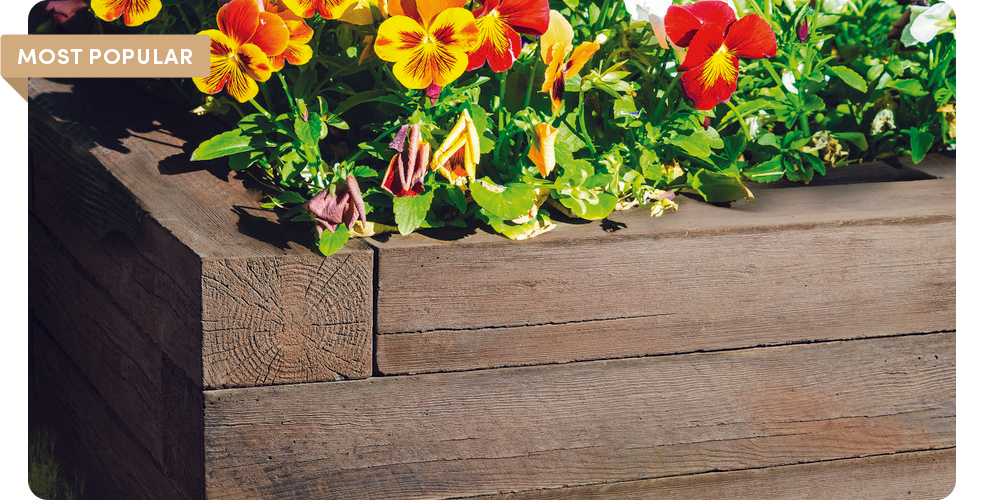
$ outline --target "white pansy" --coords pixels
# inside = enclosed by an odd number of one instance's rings
[[[922,7],[916,6],[910,7],[912,17],[908,25],[904,29],[900,40],[908,47],[920,43],[928,43],[938,34],[946,32],[955,32],[955,20],[951,19],[952,7],[945,3],[939,3],[929,7]]]

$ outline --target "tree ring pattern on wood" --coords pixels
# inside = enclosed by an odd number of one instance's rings
[[[350,253],[324,258],[299,259],[295,258],[227,259],[203,262],[202,274],[203,362],[203,383],[206,388],[242,387],[364,378],[371,375],[372,293],[372,267],[364,266],[359,255]]]

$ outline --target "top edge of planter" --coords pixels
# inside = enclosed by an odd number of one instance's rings
[[[280,224],[275,214],[258,208],[263,195],[229,171],[224,160],[190,163],[190,152],[203,140],[215,134],[212,123],[147,95],[141,97],[136,86],[120,80],[86,80],[30,79],[29,100],[38,111],[31,120],[41,120],[52,134],[39,140],[68,142],[77,157],[91,162],[94,157],[118,183],[102,179],[100,197],[120,199],[159,222],[202,258],[217,259],[283,255],[321,257],[313,247],[312,232]],[[350,241],[340,253],[372,251],[367,247],[394,248],[439,245],[553,244],[581,238],[689,237],[726,232],[766,231],[831,224],[869,223],[879,219],[955,217],[955,159],[933,154],[916,167],[909,159],[895,166],[882,162],[841,167],[809,184],[748,184],[756,197],[754,201],[740,200],[726,207],[680,197],[680,211],[652,219],[646,207],[613,213],[604,221],[559,222],[556,229],[524,242],[510,242],[501,236],[478,229],[469,232],[416,233],[406,236],[390,233]],[[117,213],[108,222],[96,219],[95,237],[117,229],[127,233],[130,222]],[[118,97],[114,100],[96,99],[109,93]],[[119,98],[136,95],[143,100]]]

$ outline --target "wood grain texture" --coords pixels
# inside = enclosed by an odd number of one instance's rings
[[[203,426],[201,387],[198,381],[191,379],[156,346],[153,339],[110,296],[105,289],[93,281],[82,267],[33,216],[29,216],[29,310],[46,329],[112,412],[122,427],[177,484],[202,484],[200,440]]]
[[[948,496],[955,486],[956,452],[954,448],[947,449],[905,453],[728,472],[718,472],[569,488],[563,488],[477,497],[470,497],[476,500],[593,500],[704,499],[835,500],[938,500]]]
[[[179,463],[167,462],[163,465],[135,436],[131,429],[134,422],[125,419],[103,397],[50,334],[32,315],[29,321],[30,354],[31,358],[30,420],[33,425],[45,425],[55,431],[56,446],[74,470],[81,473],[85,480],[84,498],[107,500],[197,500],[204,496],[203,456],[201,427],[197,428],[197,438],[182,436],[180,445],[190,453],[181,454]],[[162,403],[177,403],[176,399],[164,397]],[[186,419],[184,425],[194,429],[194,422]],[[177,466],[191,473],[176,473]]]
[[[955,329],[956,265],[955,184],[953,180],[917,181],[767,190],[753,202],[730,209],[685,200],[679,212],[657,219],[641,219],[638,210],[619,214],[627,227],[610,234],[594,226],[566,226],[529,241],[504,243],[489,235],[475,234],[451,245],[413,236],[375,243],[378,249],[377,366],[385,374],[416,373],[563,362],[947,330]],[[416,276],[428,276],[428,286],[420,287]]]
[[[373,261],[371,254],[350,252],[328,257],[248,259],[209,260],[203,266],[203,354],[205,388],[237,387],[324,381],[368,377],[372,374]]]
[[[618,360],[372,379],[361,381],[205,391],[206,488],[209,499],[256,498],[444,498],[746,469],[950,447],[955,446],[955,334],[944,333]]]
[[[80,80],[67,83],[32,78],[30,112],[32,163],[32,197],[44,201],[32,204],[37,216],[139,325],[173,361],[205,388],[362,378],[372,374],[373,251],[358,240],[327,259],[310,249],[311,235],[279,224],[274,213],[257,210],[261,193],[250,189],[220,162],[190,164],[188,156],[196,144],[215,132],[211,124],[153,99],[113,102],[94,111],[94,96],[113,91],[132,96],[136,89],[114,79],[101,84]]]

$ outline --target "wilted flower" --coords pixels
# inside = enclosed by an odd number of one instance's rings
[[[550,95],[552,111],[555,115],[561,108],[564,89],[567,78],[578,73],[596,51],[600,49],[600,44],[596,42],[585,42],[573,48],[573,30],[570,24],[558,11],[550,10],[550,26],[540,39],[541,57],[547,65],[544,82],[539,92]]]
[[[534,126],[535,140],[531,142],[528,157],[537,167],[542,177],[546,178],[556,165],[555,151],[554,147],[557,135],[559,130],[546,123],[541,123]]]
[[[122,18],[125,25],[130,26],[136,26],[144,23],[156,17],[162,8],[162,4],[161,0],[91,0],[90,5],[96,17],[109,22]]]
[[[274,13],[261,11],[254,0],[233,0],[220,8],[217,15],[218,30],[206,30],[199,33],[209,35],[211,39],[210,75],[204,78],[193,78],[195,85],[205,94],[214,94],[225,88],[238,102],[245,102],[256,96],[259,90],[256,81],[266,81],[271,76],[273,68],[269,58],[281,54],[287,47],[289,36],[288,28],[282,19]]]
[[[482,7],[473,12],[479,35],[478,44],[470,53],[467,70],[474,70],[488,62],[490,68],[497,73],[511,68],[522,47],[520,33],[538,36],[542,35],[547,28],[550,20],[549,2],[545,0],[484,0]]]
[[[367,227],[366,214],[364,204],[359,186],[354,176],[349,175],[344,185],[340,184],[328,187],[304,204],[304,208],[315,215],[319,234],[326,229],[333,233],[339,224],[345,224],[348,229],[352,229],[358,219],[363,227]]]
[[[464,2],[453,0],[446,2],[424,2],[420,4],[410,0],[397,7],[395,2],[389,4],[390,17],[379,26],[374,48],[377,55],[384,61],[394,62],[393,73],[404,86],[411,89],[425,89],[433,84],[443,86],[453,81],[463,74],[468,64],[470,51],[478,44],[478,30],[472,13],[460,7]],[[441,4],[458,5],[450,7]]]
[[[462,187],[469,181],[476,180],[476,167],[480,158],[479,136],[472,120],[467,110],[463,110],[459,120],[434,154],[431,165],[431,170],[437,170],[453,184]]]
[[[419,124],[415,124],[411,127],[404,125],[397,134],[390,147],[398,152],[391,160],[382,180],[381,187],[396,197],[415,196],[424,191],[422,180],[427,171],[430,154],[430,144],[426,141],[421,139]],[[409,142],[407,135],[409,128]]]

